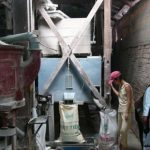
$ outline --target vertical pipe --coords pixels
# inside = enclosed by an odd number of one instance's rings
[[[3,116],[2,121],[2,128],[8,128],[8,118],[9,112],[5,112],[3,113],[2,114],[2,118]]]
[[[109,92],[110,95],[110,88],[107,84],[107,80],[108,80],[111,68],[111,60],[112,44],[112,36],[111,21],[111,0],[104,0],[104,97],[106,98]]]
[[[54,141],[55,139],[55,132],[54,119],[54,103],[52,98],[52,96],[50,100],[49,98],[49,103],[48,116],[48,123],[49,137],[49,141]]]
[[[4,146],[4,150],[7,149],[8,144],[7,137],[5,137],[4,141],[5,139],[4,144],[5,142]]]
[[[16,139],[17,141],[16,134],[12,136],[12,150],[17,150],[17,142]],[[16,127],[16,110],[13,110],[12,115],[12,125],[15,129]]]
[[[33,4],[33,0],[27,0],[27,17],[28,25],[27,30],[28,32],[32,32],[35,28],[34,17]]]
[[[8,30],[12,30],[12,12],[8,7],[4,8],[7,10],[5,11],[6,17],[6,27]],[[8,5],[9,5],[9,4],[8,3]]]

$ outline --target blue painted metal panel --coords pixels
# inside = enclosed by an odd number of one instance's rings
[[[69,75],[71,75],[72,82],[71,84],[72,88],[66,88],[66,78],[68,74],[67,62],[64,65],[50,87],[48,91],[48,93],[52,95],[54,101],[60,101],[64,100],[64,93],[68,92],[69,93],[75,93],[74,101],[82,101],[80,102],[91,101],[92,103],[92,97],[91,92],[87,86],[85,84],[81,77],[78,73],[73,65],[70,65],[70,70]],[[101,57],[89,57],[87,58],[79,58],[80,63],[87,75],[91,81],[95,86],[100,87],[101,83]],[[60,60],[60,58],[41,58],[41,65],[38,77],[38,88],[39,94],[42,94],[43,88],[52,74]]]

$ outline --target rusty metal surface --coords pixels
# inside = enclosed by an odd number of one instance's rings
[[[37,76],[40,68],[41,58],[40,59],[41,53],[39,50],[33,50],[32,52],[31,50],[31,55],[29,60],[27,60],[24,64],[25,66],[23,67],[24,71],[24,85],[23,83],[24,87],[29,87],[33,82]]]
[[[1,48],[0,46],[0,83],[0,99],[1,103],[3,100],[9,102],[7,101],[18,100],[22,100],[23,98],[23,93],[24,89],[22,88],[29,86],[34,80],[35,79],[39,69],[40,65],[40,52],[39,50],[35,51],[32,52],[30,58],[26,61],[23,63],[21,63],[23,53],[21,48],[19,49],[13,47],[7,46],[5,48],[4,44]]]
[[[0,96],[1,98],[10,97],[14,97],[16,92],[18,83],[16,79],[17,79],[17,77],[20,73],[19,66],[20,60],[21,62],[21,57],[20,57],[22,54],[21,50],[23,49],[4,48],[0,48],[0,71],[1,69],[0,76]]]

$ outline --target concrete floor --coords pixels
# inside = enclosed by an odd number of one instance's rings
[[[129,130],[128,135],[128,142],[129,150],[142,150],[141,146],[140,141],[131,130]]]

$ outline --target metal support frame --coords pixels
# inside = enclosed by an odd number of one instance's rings
[[[48,115],[48,127],[49,137],[49,141],[54,141],[55,139],[55,130],[54,117],[54,102],[53,101],[49,101]]]
[[[5,139],[4,138],[5,142],[5,143],[3,147],[4,148],[0,147],[0,148],[4,149],[4,150],[8,148],[8,137],[12,137],[11,138],[13,142],[12,143],[12,147],[11,145],[12,150],[16,150],[16,145],[15,144],[17,143],[13,140],[15,140],[16,134],[16,128],[14,127],[12,128],[5,128],[7,129],[3,128],[5,129],[0,129],[0,137],[4,137]]]
[[[2,128],[0,128],[0,137],[4,137],[5,139],[5,144],[4,148],[5,147],[4,149],[7,149],[8,145],[7,140],[8,137],[11,137],[12,143],[11,141],[11,146],[12,150],[17,150],[16,135],[16,110],[13,110],[12,113],[12,122],[11,126],[13,127],[9,127],[8,120],[8,115],[10,112],[11,111],[7,112],[5,111],[0,113],[4,114],[2,120]]]
[[[46,95],[48,92],[48,90],[54,80],[64,64],[68,58],[69,58],[81,76],[83,80],[87,85],[94,95],[99,101],[103,106],[106,106],[106,104],[104,100],[101,96],[97,89],[95,87],[91,82],[90,80],[83,69],[82,68],[79,61],[78,60],[74,55],[72,52],[73,52],[80,41],[82,36],[86,29],[88,25],[92,19],[103,1],[104,0],[97,0],[89,14],[86,19],[86,20],[81,28],[73,40],[71,44],[72,45],[67,45],[63,38],[59,33],[56,28],[56,27],[51,19],[48,14],[42,6],[39,6],[39,11],[51,29],[57,37],[59,42],[62,49],[62,58],[60,61],[60,62],[50,77],[48,81],[45,85],[43,91],[43,95]]]
[[[69,149],[74,148],[79,148],[83,149],[81,148],[91,150],[96,150],[97,148],[96,147],[98,143],[97,142],[95,138],[93,137],[89,137],[91,138],[86,138],[86,142],[84,143],[69,143],[55,142],[50,142],[52,141],[48,142],[47,141],[47,145],[51,146],[52,147],[56,147],[56,150],[63,150],[65,148],[71,148]]]
[[[38,132],[44,123],[45,125],[47,121],[47,116],[41,116],[37,118],[32,119],[34,120],[31,119],[28,123],[29,127],[31,125],[39,124],[39,126],[35,132],[34,131],[33,137],[35,137]]]
[[[31,150],[36,149],[35,146],[36,135],[39,131],[43,124],[46,124],[47,120],[47,116],[43,115],[45,116],[42,116],[35,118],[30,119],[29,123],[28,121],[27,132],[29,139],[29,145],[28,149]],[[39,125],[39,126],[36,131],[35,130],[33,134],[32,132],[32,128],[33,128],[35,124]]]

